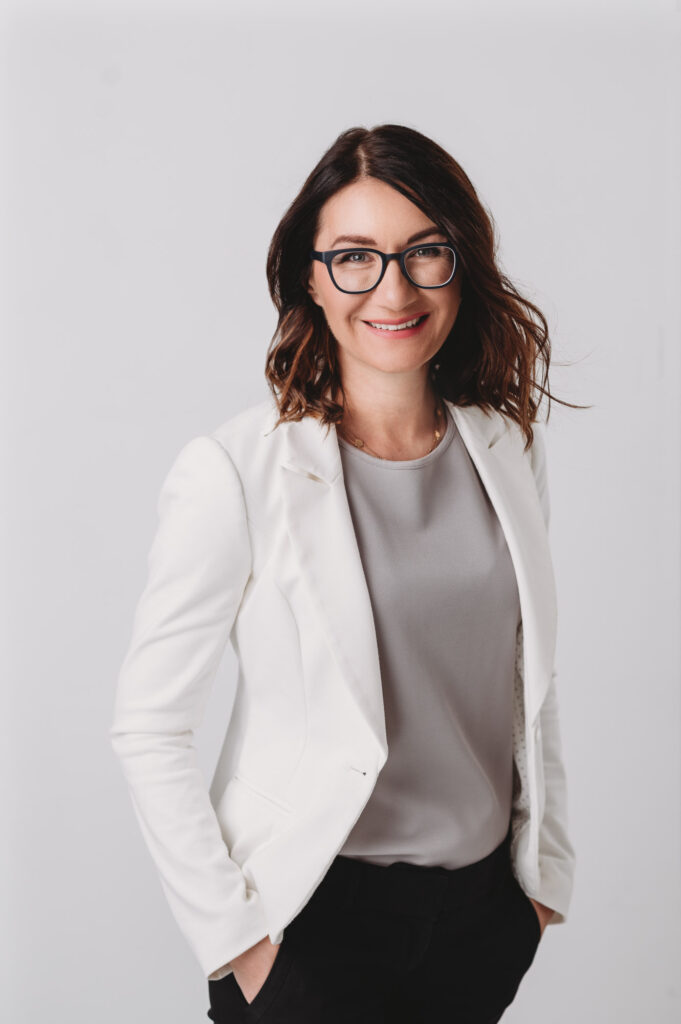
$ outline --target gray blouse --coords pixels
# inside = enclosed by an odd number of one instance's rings
[[[512,711],[516,630],[521,616],[515,572],[500,523],[448,409],[446,431],[438,446],[424,457],[402,461],[381,460],[339,438],[345,487],[371,601],[378,643],[389,753],[369,800],[339,853],[383,865],[399,861],[456,868],[483,858],[503,840],[509,826],[512,794]]]

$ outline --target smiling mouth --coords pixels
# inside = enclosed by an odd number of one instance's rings
[[[363,321],[368,325],[376,329],[388,332],[398,332],[404,330],[412,329],[419,326],[426,320],[429,314],[422,314],[422,315],[399,321]]]

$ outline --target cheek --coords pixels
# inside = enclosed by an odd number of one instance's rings
[[[344,296],[337,290],[329,280],[323,282],[319,288],[319,294],[326,317],[329,323],[340,323],[346,318],[351,307],[349,303],[343,301]]]
[[[448,297],[442,304],[442,314],[443,320],[453,324],[458,314],[461,302],[460,292],[458,291],[453,295]]]
[[[343,301],[344,296],[340,296],[340,299],[331,298],[326,307],[327,317],[330,323],[334,324],[341,330],[349,330],[361,328],[361,311],[359,307],[351,301],[349,295],[344,298],[348,301]]]

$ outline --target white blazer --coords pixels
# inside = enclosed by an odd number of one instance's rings
[[[210,434],[193,438],[179,451],[163,483],[158,500],[158,525],[148,557],[148,578],[135,611],[131,642],[118,678],[111,741],[127,779],[134,809],[172,912],[207,977],[265,936],[280,943],[286,927],[311,897],[362,812],[388,755],[377,643],[369,595],[347,501],[336,430],[309,416],[274,428],[276,405],[270,397],[227,420]],[[511,856],[514,874],[526,893],[555,910],[552,924],[566,921],[576,857],[567,832],[567,800],[555,683],[556,597],[547,529],[549,510],[542,424],[536,424],[533,447],[524,454],[522,432],[508,416],[448,403],[462,439],[496,510],[516,570],[522,619],[518,632],[513,731],[514,767]],[[226,641],[231,640],[238,659],[237,690],[210,790],[204,784],[193,743]]]

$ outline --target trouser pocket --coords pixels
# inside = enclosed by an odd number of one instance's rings
[[[251,1024],[260,1020],[268,1009],[273,1005],[283,986],[290,966],[290,951],[285,934],[274,961],[264,981],[251,1001],[248,1002],[237,981],[234,972],[216,981],[208,980],[210,1007],[206,1015],[217,1024]]]

